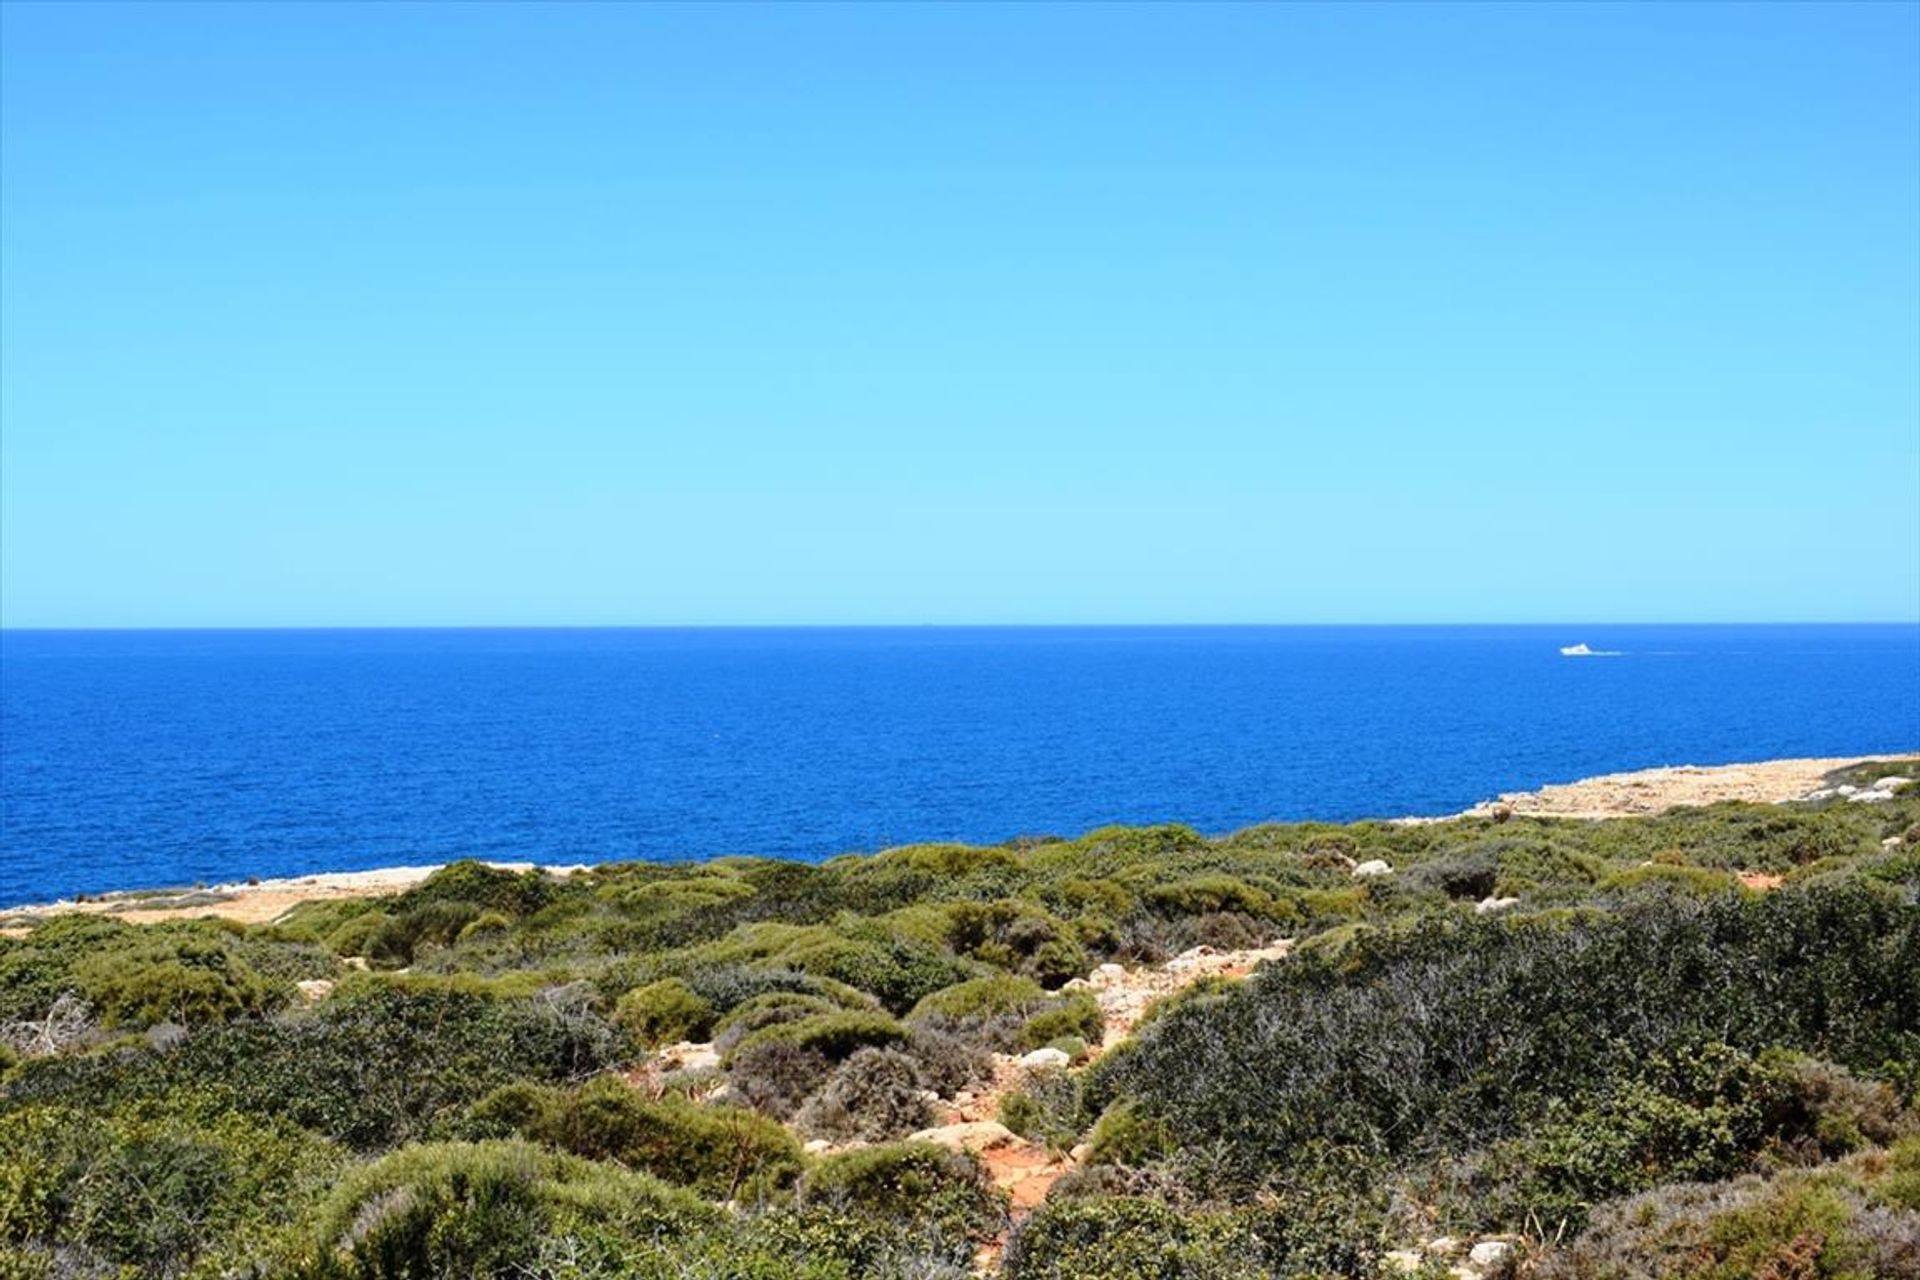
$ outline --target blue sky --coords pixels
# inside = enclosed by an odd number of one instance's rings
[[[0,12],[0,621],[9,626],[713,623],[1916,619],[1920,598],[1920,6],[1606,6],[171,6],[6,4]]]

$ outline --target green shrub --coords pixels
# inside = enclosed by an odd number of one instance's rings
[[[715,1013],[711,1005],[679,979],[668,978],[635,989],[622,996],[615,1008],[615,1020],[632,1033],[639,1042],[650,1047],[682,1041],[703,1041],[714,1028]]]
[[[1144,1165],[1173,1151],[1172,1140],[1165,1126],[1145,1115],[1132,1102],[1122,1102],[1106,1110],[1096,1122],[1088,1139],[1090,1150],[1086,1159],[1089,1165],[1110,1164],[1130,1166]]]
[[[1731,873],[1692,866],[1682,866],[1655,863],[1612,874],[1600,883],[1602,888],[1621,891],[1664,889],[1672,892],[1702,897],[1739,891],[1740,883]]]
[[[463,929],[480,917],[482,908],[466,902],[433,900],[384,921],[367,938],[365,955],[369,961],[387,968],[409,966],[430,947],[444,947],[455,941]]]
[[[74,965],[73,981],[105,1025],[141,1027],[163,1022],[193,1025],[222,1022],[271,1007],[283,998],[237,955],[227,940],[216,933],[151,930],[142,932]]]
[[[1910,1139],[1890,1153],[1870,1152],[1814,1169],[1789,1171],[1771,1178],[1749,1176],[1722,1182],[1680,1184],[1649,1191],[1595,1209],[1589,1229],[1569,1244],[1547,1251],[1531,1270],[1541,1280],[1609,1280],[1622,1276],[1657,1276],[1665,1280],[1863,1280],[1913,1275],[1920,1266],[1920,1214],[1888,1197],[1903,1164],[1920,1173],[1920,1143]]]
[[[534,1110],[532,1126],[522,1132],[552,1146],[589,1159],[613,1160],[715,1199],[758,1198],[795,1180],[803,1163],[798,1142],[777,1123],[739,1107],[701,1106],[673,1096],[648,1101],[619,1079],[603,1077]]]
[[[861,1048],[837,1068],[822,1087],[799,1110],[795,1121],[801,1130],[813,1136],[840,1141],[856,1140],[876,1142],[899,1138],[929,1126],[933,1117],[914,1058],[891,1049]]]
[[[398,897],[397,906],[402,913],[425,907],[453,904],[499,913],[518,919],[543,909],[570,889],[538,869],[519,872],[495,868],[471,859],[449,863]],[[571,891],[584,897],[584,885]]]
[[[1554,1098],[1578,1098],[1635,1075],[1646,1060],[1715,1039],[1751,1054],[1780,1043],[1867,1069],[1910,1055],[1920,1029],[1920,907],[1852,883],[1829,889],[1784,889],[1755,900],[1741,895],[1639,904],[1617,917],[1573,919],[1548,927],[1488,918],[1368,935],[1337,960],[1307,950],[1211,999],[1174,1010],[1143,1032],[1132,1052],[1109,1056],[1091,1067],[1095,1107],[1131,1097],[1166,1125],[1179,1147],[1213,1152],[1210,1176],[1236,1186],[1280,1182],[1318,1149],[1349,1148],[1394,1157],[1467,1152],[1528,1130]]]
[[[182,1095],[159,1105],[90,1112],[62,1107],[26,1107],[0,1117],[0,1250],[9,1242],[90,1255],[152,1275],[176,1275],[209,1258],[239,1262],[263,1236],[290,1222],[304,1200],[324,1188],[341,1162],[335,1148],[284,1123],[212,1109]]]
[[[823,1053],[783,1040],[773,1039],[748,1046],[732,1056],[727,1065],[727,1080],[735,1094],[750,1107],[777,1120],[789,1119],[834,1068]]]
[[[1035,1014],[1022,1025],[1018,1037],[1019,1047],[1024,1050],[1034,1049],[1048,1044],[1057,1039],[1073,1037],[1096,1043],[1104,1037],[1105,1024],[1103,1015],[1096,1000],[1083,991],[1076,992],[1052,1007]]]
[[[13,1102],[105,1103],[159,1097],[184,1087],[218,1091],[248,1113],[281,1117],[364,1151],[430,1135],[492,1089],[519,1080],[550,1082],[585,1075],[626,1058],[632,1046],[616,1029],[562,992],[533,999],[508,1000],[443,989],[380,987],[334,997],[306,1012],[274,1021],[249,1020],[197,1032],[167,1052],[125,1051],[82,1058],[42,1059],[22,1064],[6,1087]]]
[[[916,1003],[909,1015],[909,1019],[920,1019],[932,1013],[954,1018],[1030,1013],[1047,1000],[1046,992],[1032,979],[1008,974],[996,974],[959,983],[929,994]]]
[[[1059,1151],[1066,1151],[1076,1144],[1088,1121],[1080,1078],[1074,1074],[1057,1070],[1030,1071],[1019,1088],[1002,1096],[999,1108],[999,1121],[1016,1134]]]
[[[513,923],[509,917],[497,911],[488,911],[482,913],[464,926],[457,935],[457,941],[466,942],[489,937],[496,937],[504,935],[511,931]]]
[[[971,1157],[922,1141],[871,1147],[821,1159],[808,1171],[798,1187],[797,1202],[804,1208],[828,1207],[860,1217],[932,1231],[963,1240],[985,1241],[994,1237],[1005,1222],[1005,1198],[991,1186],[980,1164]]]
[[[387,925],[392,917],[382,911],[369,911],[346,920],[326,935],[326,946],[337,955],[365,957],[373,937]]]
[[[716,1221],[714,1210],[646,1175],[549,1152],[520,1141],[408,1146],[348,1176],[318,1209],[309,1235],[320,1256],[301,1271],[328,1280],[404,1280],[408,1278],[508,1276],[533,1266],[542,1241],[605,1234],[641,1241],[662,1232],[676,1233]]]
[[[812,1016],[837,1012],[840,1007],[824,997],[790,992],[777,992],[750,998],[714,1023],[713,1032],[715,1045],[723,1053],[729,1052],[748,1036],[763,1028]]]
[[[1004,1266],[1005,1280],[1138,1280],[1149,1275],[1156,1280],[1263,1280],[1273,1273],[1261,1265],[1259,1244],[1245,1224],[1226,1214],[1185,1214],[1157,1201],[1131,1198],[1073,1198],[1044,1204],[1016,1228],[1008,1245]]]
[[[753,1047],[778,1041],[816,1052],[831,1061],[844,1060],[859,1048],[897,1046],[907,1039],[906,1028],[882,1012],[849,1012],[814,1015],[761,1028],[744,1038],[733,1050],[733,1058]]]

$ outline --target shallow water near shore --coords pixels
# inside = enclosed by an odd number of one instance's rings
[[[1267,820],[1451,813],[1500,792],[1650,765],[1906,751],[1920,744],[1920,627],[1892,625],[1763,627],[984,628],[729,630],[94,632],[0,632],[0,905],[105,889],[434,862],[465,856],[557,863],[749,853],[814,859],[910,841],[1078,832],[1108,822],[1181,821],[1212,833]],[[1620,656],[1563,658],[1575,642]]]

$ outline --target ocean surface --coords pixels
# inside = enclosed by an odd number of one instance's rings
[[[0,632],[0,905],[94,891],[482,857],[558,864],[747,853],[809,859],[918,841],[1077,833],[1103,824],[1179,821],[1213,834],[1264,820],[1450,813],[1505,790],[1660,764],[1892,752],[1920,747],[1920,626],[1550,627]],[[1557,648],[1578,641],[1619,656],[1565,659]]]

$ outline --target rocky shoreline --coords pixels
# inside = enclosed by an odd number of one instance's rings
[[[1833,775],[1872,761],[1903,762],[1920,759],[1920,752],[1889,755],[1789,759],[1705,766],[1681,765],[1597,776],[1527,792],[1506,793],[1453,815],[1391,819],[1408,825],[1505,815],[1595,820],[1653,816],[1673,808],[1726,802],[1787,803],[1840,799],[1869,803],[1889,798],[1900,779],[1886,778],[1865,787],[1831,784]],[[0,921],[27,923],[50,915],[76,911],[118,916],[141,922],[214,916],[247,924],[268,923],[302,902],[378,896],[400,892],[428,878],[442,863],[239,882],[174,891],[134,890],[0,909]],[[528,870],[533,863],[501,862],[488,864],[507,870]],[[566,875],[586,867],[548,867],[548,871]]]

